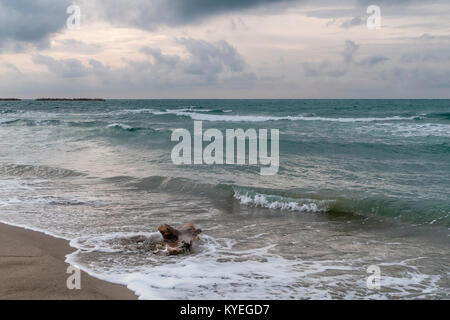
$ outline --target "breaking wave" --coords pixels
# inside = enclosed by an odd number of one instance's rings
[[[233,112],[233,110],[213,109],[206,109],[195,107],[184,107],[186,108],[168,109],[161,110],[153,109],[130,109],[119,111],[118,114],[135,114],[146,113],[156,115],[173,115],[187,117],[191,118],[193,120],[217,122],[255,122],[278,121],[316,121],[339,122],[376,122],[393,121],[416,120],[420,119],[416,116],[404,117],[400,116],[384,117],[366,117],[356,118],[352,117],[346,118],[341,118],[323,117],[306,115],[284,116],[252,115],[227,115],[223,114]]]
[[[282,210],[317,213],[318,212],[325,212],[329,209],[326,201],[321,201],[310,199],[293,199],[285,198],[280,196],[272,195],[267,195],[259,193],[253,193],[253,195],[248,191],[244,193],[242,191],[236,190],[234,194],[235,199],[239,200],[242,205],[266,208],[274,210]]]

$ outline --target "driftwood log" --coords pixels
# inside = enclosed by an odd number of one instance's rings
[[[194,241],[198,241],[199,239],[198,235],[201,233],[201,229],[196,228],[192,223],[188,223],[176,229],[166,224],[161,225],[157,230],[162,234],[163,240],[166,245],[169,255],[175,255],[184,253],[191,250]]]

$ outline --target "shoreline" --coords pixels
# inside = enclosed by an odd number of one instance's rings
[[[101,280],[91,276],[81,270],[81,289],[69,290],[66,285],[67,279],[72,275],[67,273],[69,264],[65,262],[66,256],[77,250],[70,246],[69,241],[32,230],[0,223],[0,300],[116,300],[134,300],[138,298],[134,293],[124,286]]]

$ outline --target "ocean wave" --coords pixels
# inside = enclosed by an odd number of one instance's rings
[[[90,121],[81,120],[79,121],[68,121],[56,119],[34,119],[16,118],[11,119],[0,119],[0,125],[4,125],[21,124],[31,127],[38,126],[52,126],[65,125],[71,127],[90,127],[99,126],[103,124],[103,122],[94,120]]]
[[[420,120],[419,116],[402,117],[404,116],[378,117],[364,117],[356,118],[352,117],[346,118],[340,118],[324,117],[308,115],[294,115],[280,116],[258,115],[225,115],[221,113],[228,113],[233,112],[233,110],[213,109],[202,108],[191,106],[187,107],[161,110],[153,109],[126,109],[115,113],[118,114],[135,114],[146,113],[156,115],[173,115],[187,117],[191,118],[193,120],[217,122],[256,122],[279,121],[315,121],[338,122],[378,122],[393,121],[416,120]]]
[[[130,132],[147,131],[151,132],[153,133],[158,132],[161,130],[150,129],[152,128],[139,127],[135,127],[133,126],[120,123],[112,123],[114,124],[107,125],[106,128],[108,129],[112,129],[122,131]]]
[[[326,213],[332,216],[345,216],[349,219],[368,217],[386,217],[426,224],[432,223],[445,224],[450,223],[448,213],[444,208],[426,205],[410,201],[404,201],[387,196],[381,197],[366,198],[350,197],[343,194],[308,193],[293,189],[271,189],[220,183],[216,184],[197,181],[192,179],[176,177],[154,176],[143,178],[137,178],[120,176],[106,179],[111,183],[123,184],[128,188],[133,188],[137,191],[149,191],[176,194],[186,194],[209,198],[214,205],[225,210],[233,208],[234,202],[238,201],[241,206],[291,212],[320,213]]]
[[[165,137],[170,136],[171,130],[161,129],[160,128],[156,129],[146,127],[134,126],[121,123],[112,123],[114,124],[110,124],[103,128],[110,132],[115,132],[120,135],[120,133],[141,133],[145,135],[146,134],[165,134],[164,138]]]
[[[30,177],[51,178],[61,178],[82,176],[86,174],[68,169],[38,165],[33,165],[11,164],[4,164],[0,164],[0,174],[8,176]]]
[[[255,115],[221,115],[206,113],[200,113],[196,110],[176,109],[169,109],[165,111],[147,111],[150,113],[157,115],[163,115],[172,114],[178,116],[182,116],[189,117],[193,120],[216,122],[256,122],[279,121],[315,121],[338,122],[373,122],[394,121],[417,120],[417,116],[405,117],[400,116],[384,117],[373,117],[351,118],[333,118],[329,117],[307,116],[297,115],[299,116],[277,116]]]
[[[398,116],[381,118],[370,117],[366,118],[334,118],[322,117],[300,116],[268,116],[254,115],[256,116],[248,115],[214,115],[191,113],[182,113],[178,114],[188,116],[193,120],[212,121],[239,122],[256,122],[279,121],[313,121],[336,122],[376,122],[391,121],[414,120],[416,117],[402,117]]]
[[[0,110],[0,114],[7,114],[19,112],[18,110],[6,109],[2,109],[4,110]]]
[[[116,248],[111,247],[111,241],[115,247],[121,240],[141,235],[138,233],[103,235],[89,239],[89,246],[78,239],[71,242],[71,246],[83,248],[67,256],[67,262],[79,267],[91,275],[106,281],[125,285],[142,299],[182,299],[187,297],[199,299],[217,299],[221,298],[244,299],[250,297],[257,299],[266,299],[293,295],[297,298],[303,297],[304,293],[291,290],[287,293],[285,288],[291,287],[293,277],[300,277],[306,273],[314,274],[333,267],[317,268],[316,264],[305,264],[308,272],[295,271],[297,262],[288,260],[270,252],[275,248],[274,244],[263,247],[245,250],[234,250],[234,240],[222,238],[215,238],[206,234],[201,235],[195,254],[177,256],[176,264],[170,257],[149,258],[147,263],[133,266],[122,264],[118,262],[105,268],[101,266],[87,267],[80,261],[85,251],[97,250],[101,252],[112,252],[119,254],[124,250],[121,244]],[[308,286],[309,297],[313,296],[325,298],[329,295],[318,287]],[[303,286],[298,286],[300,291],[304,291]]]
[[[298,299],[306,298],[315,299],[356,299],[422,298],[428,298],[445,291],[446,287],[441,285],[443,276],[423,273],[414,264],[415,258],[398,262],[385,262],[378,265],[388,270],[381,280],[381,285],[388,290],[374,292],[366,289],[365,278],[359,273],[366,268],[367,261],[348,260],[344,257],[336,259],[287,259],[278,254],[275,244],[241,250],[236,249],[234,240],[203,234],[198,244],[198,249],[194,254],[178,256],[176,262],[170,257],[152,256],[145,254],[145,261],[132,265],[123,261],[125,256],[128,261],[134,249],[129,250],[128,239],[160,239],[160,235],[148,233],[126,232],[79,238],[71,241],[71,245],[80,249],[67,256],[67,262],[80,268],[92,276],[114,283],[125,285],[141,299],[184,299],[188,297],[194,299]],[[87,264],[82,262],[85,254],[91,255],[93,251],[108,254],[107,263]]]
[[[14,119],[0,120],[0,125],[21,124],[25,124],[23,125],[31,127],[36,126],[54,126],[59,125],[64,123],[64,121],[56,119],[45,119],[41,120],[27,119],[22,119],[16,118]]]
[[[239,200],[242,205],[258,207],[274,210],[290,211],[309,212],[311,213],[324,212],[328,211],[328,206],[327,201],[323,201],[310,199],[291,199],[284,197],[276,195],[272,195],[257,193],[253,193],[248,191],[236,190],[235,189],[234,198]]]
[[[15,119],[16,118],[12,119],[0,119],[0,125],[10,124],[15,123],[20,121],[20,119]]]
[[[367,130],[364,132],[375,132],[379,130],[381,134],[385,135],[387,133],[394,136],[409,137],[425,137],[429,136],[442,137],[450,137],[450,125],[446,124],[434,123],[398,123],[394,124],[379,124],[375,127],[363,128]]]
[[[3,200],[0,200],[0,206],[9,206],[26,204],[41,205],[69,206],[94,205],[100,205],[104,203],[97,201],[88,201],[69,198],[61,197],[45,196],[43,197],[15,197]]]
[[[285,196],[267,193],[263,193],[255,189],[225,184],[213,184],[205,183],[183,178],[176,178],[157,176],[152,176],[131,182],[129,176],[125,181],[128,186],[132,186],[138,190],[167,192],[172,193],[177,193],[194,194],[197,196],[204,196],[211,199],[219,204],[224,202],[229,204],[230,200],[234,199],[239,201],[241,205],[258,207],[284,211],[315,212],[328,212],[329,204],[333,202],[332,200],[321,200],[306,198],[293,198]],[[277,191],[283,193],[286,191]],[[113,182],[115,178],[111,178]]]
[[[131,109],[126,109],[118,111],[113,112],[114,115],[140,114],[146,114],[146,113],[158,115],[169,114],[175,114],[179,112],[195,112],[193,111],[202,112],[211,112],[215,111],[212,109],[208,109],[200,107],[192,106],[186,106],[188,107],[184,107],[175,109],[166,109],[162,110],[149,108]]]
[[[122,129],[122,130],[131,131],[138,129],[131,126],[119,123],[114,123],[106,126],[108,127],[106,128]]]
[[[113,233],[90,235],[86,235],[72,240],[70,245],[85,252],[104,252],[108,253],[113,252],[127,252],[150,251],[151,244],[155,244],[162,239],[160,232],[113,232]]]
[[[443,112],[439,113],[440,112],[436,113],[423,114],[424,117],[428,118],[441,119],[446,120],[450,120],[450,112]]]
[[[135,181],[125,180],[126,186],[134,188],[138,191],[151,191],[164,192],[174,194],[180,193],[206,197],[218,203],[228,203],[228,200],[232,198],[233,190],[231,185],[221,184],[213,184],[197,181],[191,179],[176,177],[151,176],[140,179],[135,179]]]

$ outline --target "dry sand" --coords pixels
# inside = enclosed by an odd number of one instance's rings
[[[60,300],[73,299],[109,299],[136,299],[135,295],[124,286],[112,284],[92,277],[82,271],[81,278],[81,290],[69,290],[66,285],[67,278],[71,275],[66,273],[68,266],[65,262],[65,256],[75,250],[69,246],[68,241],[51,237],[41,233],[10,226],[0,223],[0,299],[39,299],[43,300],[54,299]]]

